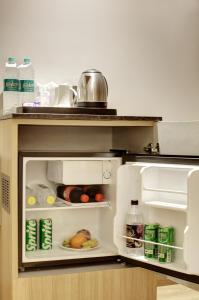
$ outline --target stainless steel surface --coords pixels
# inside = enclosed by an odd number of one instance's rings
[[[108,91],[108,87],[106,79],[100,71],[94,69],[90,69],[88,70],[83,72],[80,78],[78,88],[78,97],[77,102],[85,102],[83,103],[90,102],[107,102]]]

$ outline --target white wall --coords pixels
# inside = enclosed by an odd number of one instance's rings
[[[109,106],[117,108],[119,114],[130,115],[158,115],[163,116],[165,120],[199,120],[199,0],[55,0],[0,0],[0,75],[2,75],[2,66],[7,56],[15,54],[20,62],[24,56],[30,56],[34,62],[37,80],[44,83],[53,80],[59,82],[76,81],[85,69],[93,67],[99,69],[106,75],[109,85]]]
[[[158,140],[160,144],[160,148],[161,154],[180,155],[194,155],[198,156],[199,154],[199,121],[194,121],[196,122],[160,122],[158,126]]]

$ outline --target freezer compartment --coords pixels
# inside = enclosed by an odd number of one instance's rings
[[[72,158],[52,157],[23,157],[22,176],[22,187],[21,200],[19,199],[22,218],[19,235],[21,237],[20,244],[20,256],[19,261],[22,266],[28,265],[41,262],[47,262],[66,261],[78,259],[99,258],[101,257],[114,256],[118,254],[117,248],[114,244],[113,237],[113,222],[115,213],[116,197],[116,172],[121,162],[121,158],[95,158],[94,161],[98,161],[102,165],[108,164],[111,168],[111,182],[108,184],[99,184],[99,180],[93,181],[93,186],[99,186],[105,197],[99,201],[93,200],[85,203],[83,202],[76,203],[68,202],[63,199],[56,197],[55,202],[46,205],[38,201],[33,205],[28,205],[26,187],[33,187],[33,190],[39,184],[46,186],[56,194],[57,187],[60,186],[60,182],[51,181],[48,176],[49,164],[52,172],[52,166],[54,162],[72,161]],[[94,248],[88,249],[75,249],[63,246],[63,241],[72,237],[82,229],[88,230],[91,234],[91,239],[97,239],[97,244]],[[50,219],[52,222],[52,248],[47,250],[41,249],[40,240],[41,231],[40,224],[41,219]],[[26,220],[34,220],[37,224],[37,246],[29,252],[26,246],[28,240],[26,228]],[[72,183],[80,188],[92,186],[89,180],[86,182],[87,174],[86,162],[88,162],[88,167],[93,162],[93,158],[77,158],[76,162],[84,161],[85,168],[84,172],[84,184],[78,180],[78,171],[77,174],[77,181]],[[69,181],[65,180],[65,185],[71,185],[70,176]],[[90,172],[87,177],[90,178]],[[66,175],[69,176],[70,172]],[[75,178],[73,173],[72,177]]]
[[[110,184],[112,179],[112,165],[110,160],[95,160],[93,159],[89,161],[81,158],[77,159],[50,161],[48,163],[47,174],[47,178],[51,181],[58,183],[75,185],[73,184]]]
[[[118,174],[117,201],[117,207],[114,230],[114,237],[115,243],[118,247],[120,255],[161,267],[181,272],[193,274],[199,274],[198,250],[199,240],[197,232],[198,225],[197,214],[199,207],[198,197],[199,193],[199,170],[197,166],[140,163],[139,163],[129,163],[119,168]],[[126,216],[130,208],[130,203],[131,199],[138,199],[143,217],[143,224],[159,224],[164,227],[173,226],[175,233],[175,241],[173,245],[168,245],[175,255],[172,263],[161,263],[156,259],[149,259],[144,257],[144,253],[137,255],[133,253],[128,253],[126,246],[126,234],[125,230]],[[158,246],[158,240],[153,244]],[[145,242],[143,237],[143,243]]]

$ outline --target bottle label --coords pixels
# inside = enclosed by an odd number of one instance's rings
[[[26,251],[35,251],[37,248],[37,221],[34,219],[30,220],[26,220]]]
[[[34,92],[34,80],[20,80],[20,92],[27,92],[31,93],[29,92]]]
[[[47,250],[53,249],[52,248],[52,219],[48,218],[49,219],[40,219],[40,237],[39,235],[40,241],[40,249]]]
[[[4,91],[10,91],[15,92],[19,91],[19,80],[15,79],[4,79]]]
[[[134,238],[137,240],[127,239],[126,242],[126,247],[131,248],[141,248],[143,246],[143,242],[138,241],[137,239],[143,239],[144,228],[143,224],[135,224],[131,225],[126,225],[126,233],[127,237]]]

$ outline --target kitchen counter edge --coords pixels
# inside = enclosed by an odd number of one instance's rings
[[[113,121],[117,120],[130,121],[152,121],[156,122],[158,121],[162,121],[162,117],[146,116],[126,116],[106,115],[98,115],[78,114],[59,114],[39,113],[14,113],[8,115],[2,116],[1,115],[0,120],[15,119],[35,119],[56,120],[92,120]]]

